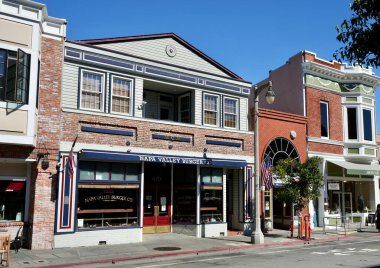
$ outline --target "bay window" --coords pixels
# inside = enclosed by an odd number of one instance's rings
[[[81,75],[81,108],[101,111],[103,110],[104,80],[104,74],[86,70],[82,70]]]
[[[373,140],[372,131],[372,114],[371,110],[363,109],[363,137],[365,141],[371,141]]]
[[[347,131],[348,139],[351,140],[356,140],[358,139],[357,130],[357,109],[355,108],[347,108]]]
[[[17,52],[0,49],[0,101],[7,101],[21,103],[25,104],[28,103],[29,86],[30,74],[30,55],[26,53],[20,49]]]

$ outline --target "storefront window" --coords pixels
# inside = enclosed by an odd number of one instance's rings
[[[197,192],[196,190],[197,178],[196,165],[174,165],[173,176],[173,224],[196,224],[196,196]]]
[[[0,182],[0,221],[23,221],[25,206],[25,181],[17,181],[5,180]]]
[[[141,164],[129,163],[120,163],[92,162],[80,161],[79,166],[80,181],[78,188],[77,228],[107,228],[133,226],[139,226],[139,195],[140,187],[139,178],[141,171]]]
[[[87,185],[79,185],[78,194],[78,208],[77,212],[78,224],[78,228],[106,228],[130,226],[138,226],[138,189],[100,189],[95,185],[91,188],[87,188]]]
[[[100,181],[119,181],[138,182],[141,169],[141,165],[137,163],[117,163],[97,162],[93,162],[81,161],[79,165],[80,173],[80,181],[94,181],[92,180]]]
[[[222,183],[223,169],[211,168],[201,168],[201,179],[202,183],[201,194],[201,222],[204,223],[223,222],[223,185]]]

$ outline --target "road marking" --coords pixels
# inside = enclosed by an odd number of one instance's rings
[[[263,252],[256,253],[261,255],[270,254],[279,253],[284,252],[288,252],[292,250],[279,250],[275,251],[271,251]]]
[[[241,255],[228,256],[224,257],[220,257],[210,258],[198,260],[188,261],[171,263],[163,264],[159,264],[143,266],[138,266],[134,268],[144,268],[159,267],[170,266],[182,264],[196,263],[199,262],[210,261],[223,259],[227,259],[239,257],[246,256],[246,254],[239,254]]]

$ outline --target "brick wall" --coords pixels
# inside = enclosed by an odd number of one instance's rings
[[[79,143],[98,144],[118,146],[127,146],[128,141],[131,147],[136,147],[162,149],[168,149],[171,144],[173,150],[181,150],[199,152],[203,152],[204,147],[208,149],[208,153],[223,153],[253,156],[253,134],[206,129],[159,123],[135,120],[98,116],[66,112],[62,112],[61,141],[73,142],[77,134],[79,135],[77,142]],[[101,133],[81,132],[81,126],[97,128],[130,131],[133,133],[133,137],[105,134]],[[152,139],[152,134],[158,134],[173,137],[182,137],[189,138],[191,142],[186,142]],[[234,147],[206,144],[206,140],[214,140],[240,143],[242,147]]]
[[[317,58],[315,54],[308,52],[304,52],[304,59],[306,62],[309,61],[317,63],[331,68],[339,70],[341,69],[341,65],[340,63],[335,61],[331,62],[327,61]]]
[[[29,221],[30,225],[29,234],[29,238],[31,249],[48,248],[53,248],[54,223],[55,217],[55,194],[56,172],[56,166],[58,158],[60,125],[60,110],[61,87],[63,56],[63,41],[42,37],[41,40],[41,60],[40,75],[39,104],[37,126],[37,146],[34,153],[40,152],[43,153],[48,152],[49,167],[45,168],[41,168],[41,161],[32,166],[32,172],[31,193]]]
[[[260,163],[261,163],[264,152],[271,141],[276,138],[282,137],[287,139],[291,141],[294,145],[299,153],[301,162],[305,161],[307,156],[306,153],[306,123],[307,121],[305,117],[286,113],[282,113],[277,111],[271,110],[267,110],[259,109],[259,149]],[[290,131],[295,130],[297,134],[295,139],[290,138]]]
[[[323,101],[327,102],[329,107],[329,139],[339,141],[343,141],[343,135],[342,112],[342,107],[341,103],[342,99],[340,95],[325,91],[316,89],[310,87],[306,87],[307,108],[308,124],[308,136],[320,138],[321,136],[320,124],[321,120],[320,115],[320,102]]]

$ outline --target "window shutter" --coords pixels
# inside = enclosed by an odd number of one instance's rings
[[[17,58],[16,80],[16,102],[25,103],[29,102],[28,101],[28,94],[30,70],[30,56],[20,49],[18,49]]]

